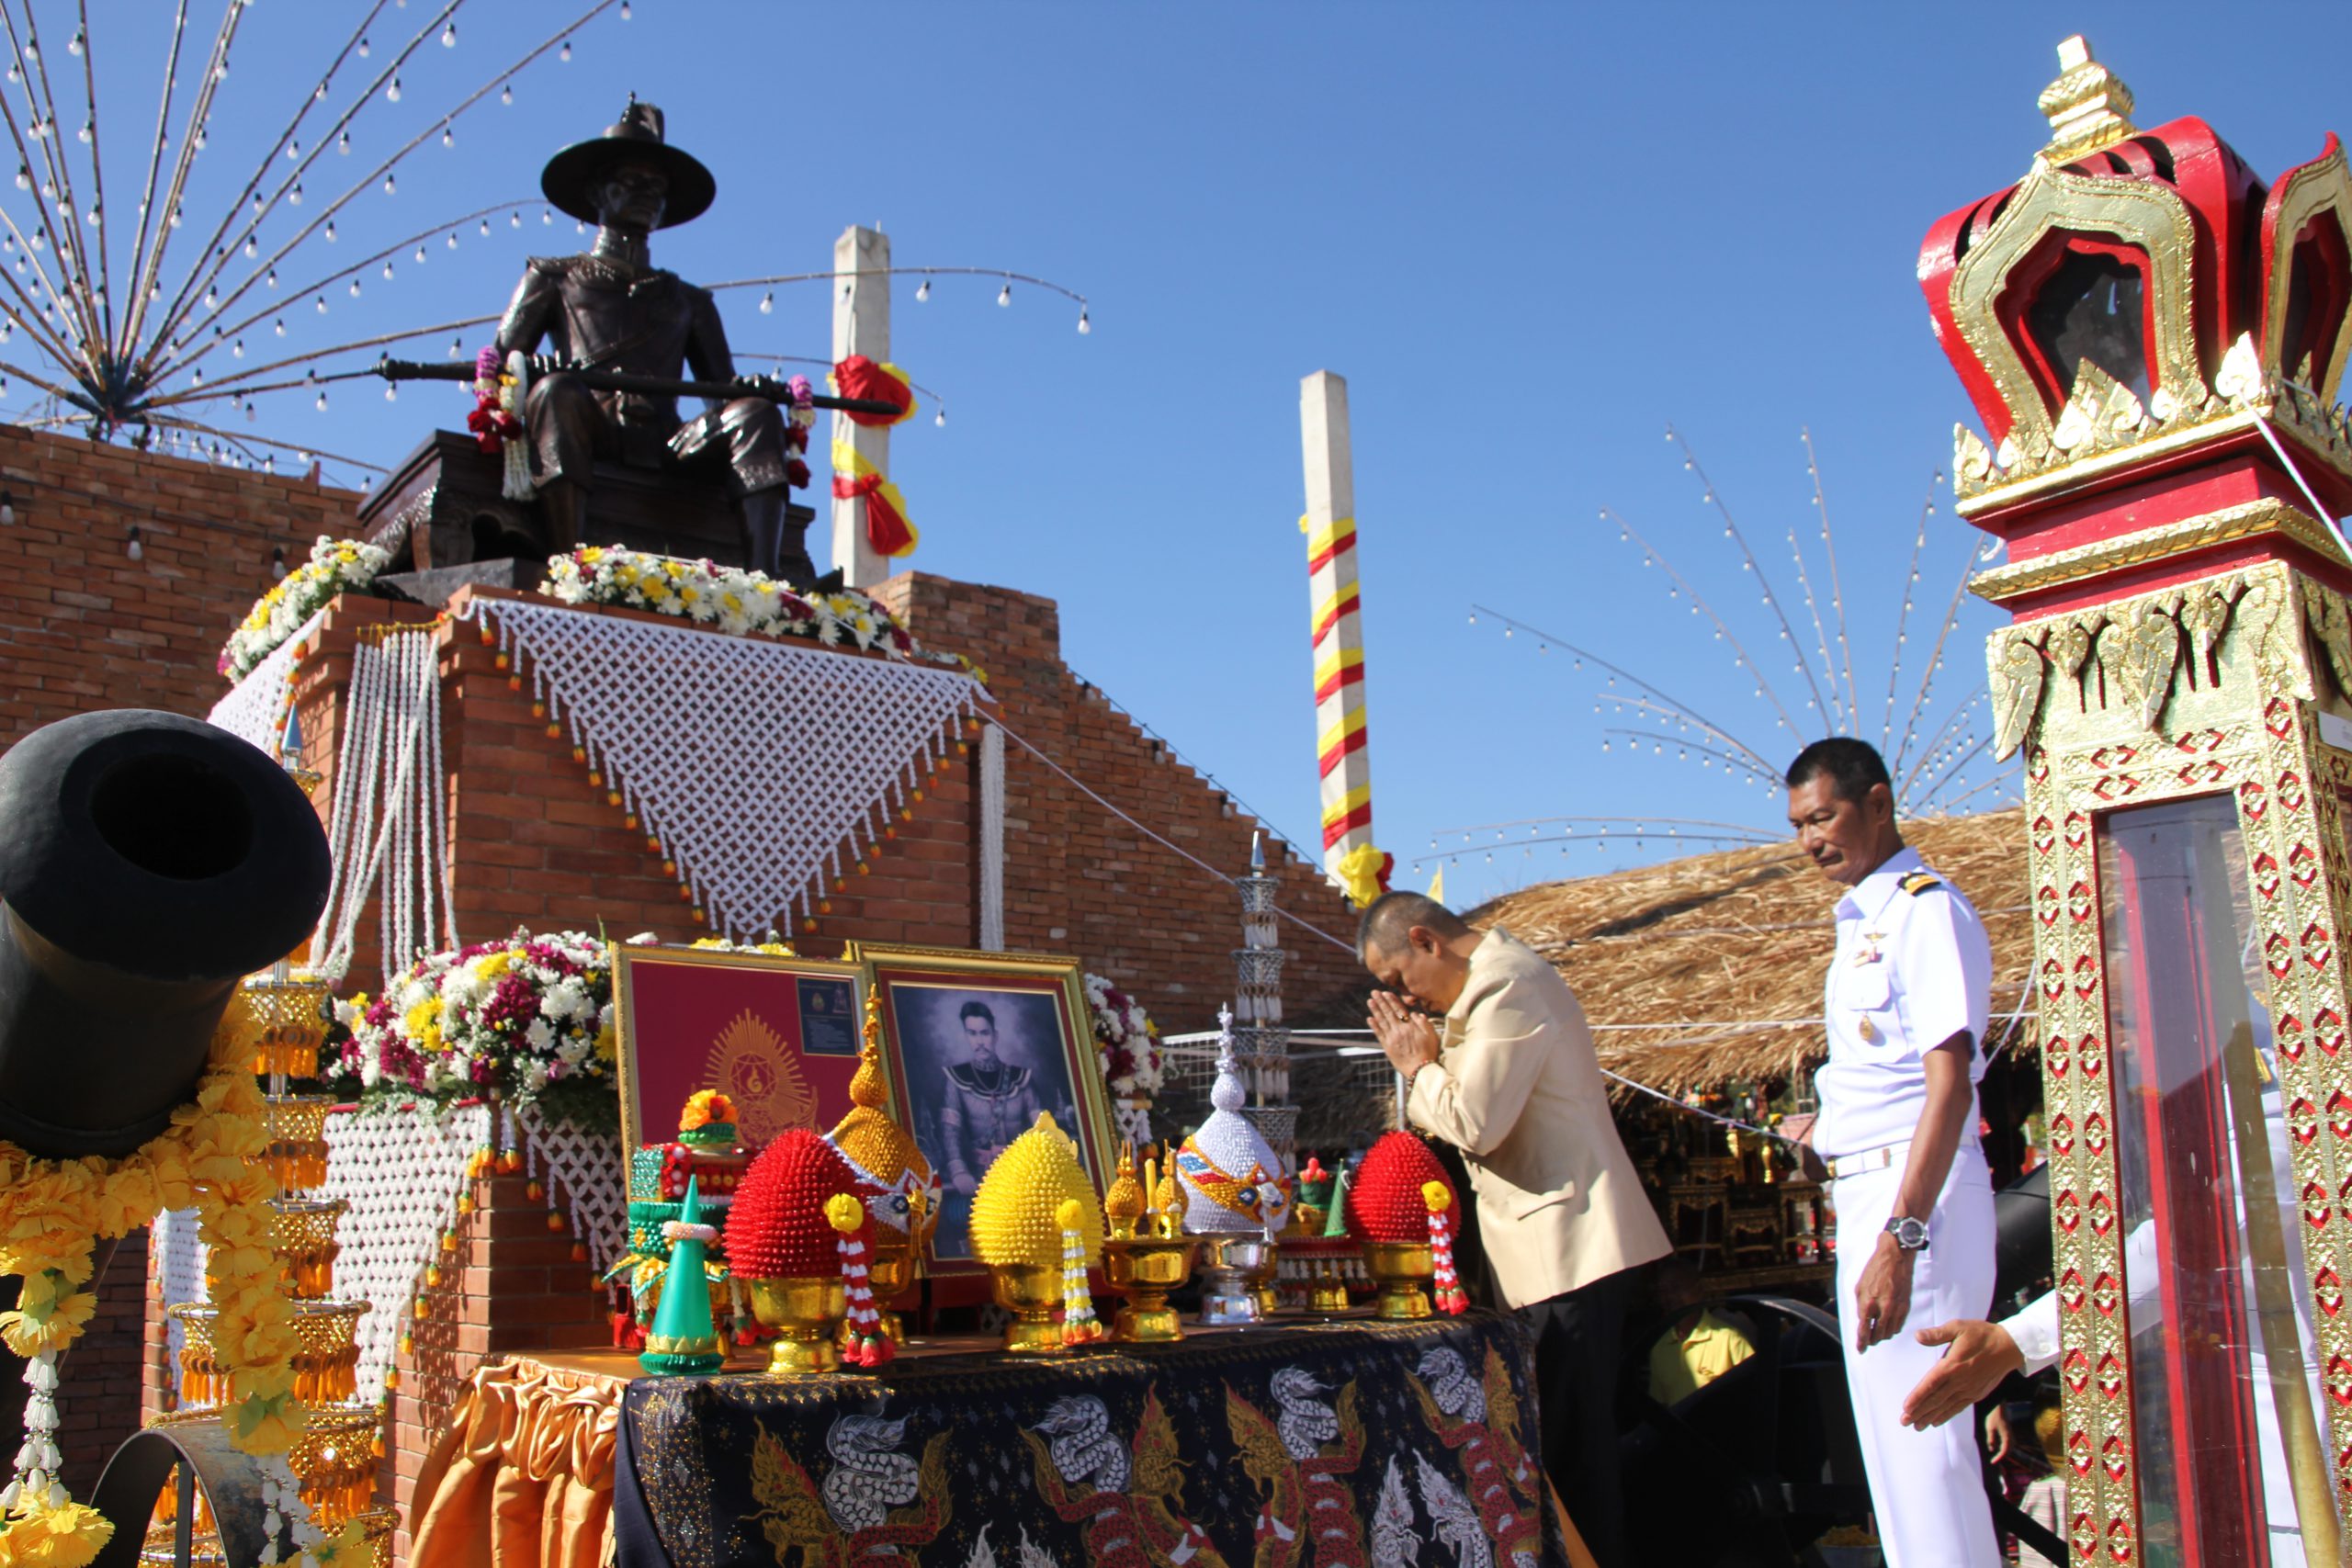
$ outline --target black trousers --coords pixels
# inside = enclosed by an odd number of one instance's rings
[[[1624,1539],[1615,1401],[1623,1325],[1638,1273],[1628,1269],[1518,1309],[1534,1339],[1536,1392],[1540,1402],[1540,1433],[1545,1470],[1599,1568],[1626,1568],[1632,1562]]]

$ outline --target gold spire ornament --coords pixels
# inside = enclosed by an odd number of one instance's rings
[[[2037,105],[2052,125],[2052,140],[2040,155],[2042,162],[2052,165],[2070,163],[2137,133],[2131,117],[2135,97],[2125,83],[2095,60],[2086,37],[2075,34],[2057,46],[2062,74],[2040,94]]]
[[[903,1339],[902,1324],[887,1305],[912,1284],[922,1250],[929,1244],[939,1220],[938,1179],[911,1134],[889,1113],[889,1094],[882,1064],[879,995],[870,987],[865,995],[861,1056],[849,1088],[853,1107],[828,1136],[868,1187],[866,1204],[875,1223],[870,1280],[883,1335],[894,1344]]]

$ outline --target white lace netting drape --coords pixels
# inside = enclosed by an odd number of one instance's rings
[[[614,1133],[593,1133],[543,1117],[534,1106],[524,1106],[513,1112],[513,1122],[520,1131],[527,1174],[544,1181],[551,1212],[560,1203],[573,1235],[586,1246],[591,1266],[599,1276],[624,1254],[626,1240],[626,1173]]]
[[[955,739],[957,723],[983,694],[970,675],[943,667],[848,656],[831,650],[529,602],[475,600],[470,608],[509,652],[526,658],[536,694],[667,852],[715,931],[751,941],[810,911],[822,882],[865,853]]]
[[[300,651],[317,630],[324,610],[315,614],[242,679],[209,711],[208,721],[234,734],[276,757],[284,728],[292,677]]]
[[[462,1105],[439,1114],[427,1107],[385,1107],[331,1114],[327,1119],[328,1174],[319,1196],[342,1199],[350,1205],[338,1224],[334,1294],[369,1302],[357,1329],[359,1397],[377,1398],[390,1370],[424,1269],[436,1258],[441,1235],[455,1221],[469,1162],[476,1151],[491,1144],[492,1118],[489,1106]]]

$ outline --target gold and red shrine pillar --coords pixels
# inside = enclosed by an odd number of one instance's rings
[[[2062,74],[2040,99],[2053,133],[2022,180],[1937,222],[1918,264],[1936,332],[1987,429],[1956,431],[1959,511],[2008,550],[1973,586],[2014,616],[1987,647],[1999,752],[2023,755],[2061,1340],[2069,1536],[2075,1564],[2267,1564],[2296,1537],[2308,1562],[2337,1562],[2352,1469],[2352,999],[2346,969],[2352,883],[2343,826],[2352,804],[2352,563],[2332,520],[2352,511],[2352,436],[2337,401],[2352,335],[2352,182],[2333,135],[2319,157],[2267,184],[2200,118],[2136,129],[2131,93],[2075,39],[2060,47]]]

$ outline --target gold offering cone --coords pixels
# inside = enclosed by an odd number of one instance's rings
[[[1434,1258],[1429,1243],[1366,1243],[1363,1246],[1367,1269],[1379,1288],[1374,1309],[1380,1318],[1390,1320],[1418,1320],[1432,1316],[1433,1310],[1427,1288],[1434,1278]]]
[[[283,1197],[271,1201],[273,1248],[288,1271],[294,1297],[312,1301],[325,1299],[333,1289],[333,1268],[338,1254],[337,1225],[349,1206],[345,1201]]]
[[[839,1274],[750,1280],[749,1284],[754,1314],[759,1323],[778,1332],[767,1370],[772,1376],[795,1376],[837,1371],[841,1363],[836,1339],[847,1311],[846,1284]]]
[[[989,1266],[995,1302],[1012,1314],[1004,1331],[1003,1348],[1008,1353],[1029,1355],[1060,1354],[1065,1350],[1057,1312],[1063,1302],[1063,1278],[1061,1265],[1005,1264]]]
[[[1114,1237],[1105,1242],[1105,1272],[1110,1288],[1125,1293],[1127,1300],[1113,1320],[1113,1338],[1128,1342],[1170,1342],[1183,1338],[1179,1314],[1166,1303],[1168,1294],[1189,1280],[1199,1246],[1194,1237]]]
[[[356,1327],[368,1304],[359,1301],[304,1301],[294,1303],[298,1341],[293,1361],[296,1396],[307,1404],[326,1405],[351,1399],[356,1393]],[[229,1396],[227,1371],[218,1358],[211,1330],[218,1312],[209,1304],[190,1303],[173,1307],[170,1314],[184,1325],[179,1399],[184,1406],[209,1406],[224,1403]]]

